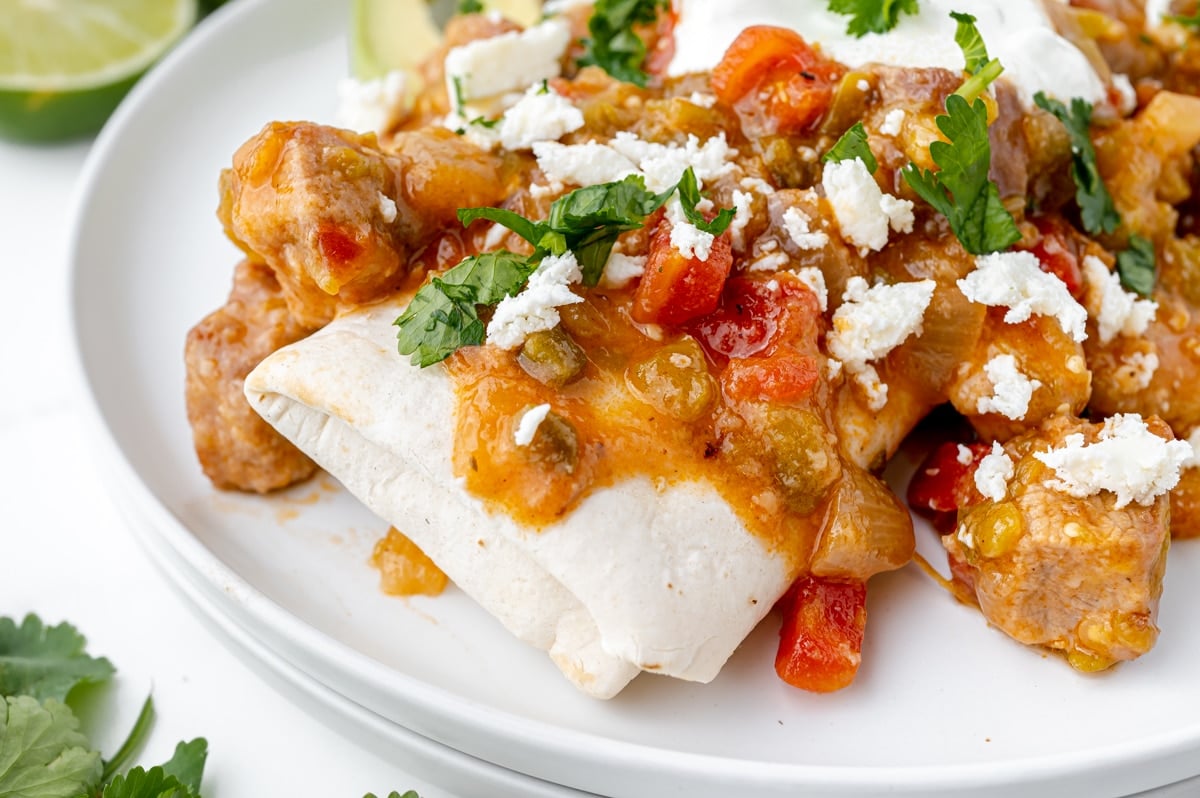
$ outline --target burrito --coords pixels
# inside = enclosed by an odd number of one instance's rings
[[[394,321],[402,308],[387,303],[343,316],[310,337],[273,353],[248,376],[244,389],[252,407],[371,509],[406,534],[461,588],[519,638],[548,652],[561,671],[584,692],[600,697],[611,697],[642,669],[695,681],[710,681],[743,638],[759,622],[792,580],[786,562],[746,529],[715,489],[699,481],[657,486],[645,478],[630,479],[592,493],[562,519],[539,529],[521,524],[469,494],[453,471],[451,451],[455,401],[449,377],[440,369],[420,369],[396,354]]]

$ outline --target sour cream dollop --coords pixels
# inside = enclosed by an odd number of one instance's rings
[[[1004,76],[1014,84],[1027,108],[1038,90],[1065,102],[1077,96],[1094,103],[1105,99],[1105,85],[1081,51],[1057,33],[1039,0],[920,0],[918,15],[901,14],[897,26],[885,34],[867,34],[859,39],[846,33],[849,17],[828,11],[828,0],[677,0],[680,11],[675,29],[676,49],[668,71],[672,76],[712,69],[741,30],[752,25],[771,25],[794,29],[812,43],[818,43],[826,54],[852,68],[872,62],[904,67],[963,69],[963,54],[954,40],[956,24],[950,16],[951,10],[974,15],[990,56],[999,58],[1004,68]]]

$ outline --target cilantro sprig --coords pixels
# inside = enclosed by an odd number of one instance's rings
[[[86,641],[71,624],[45,625],[36,615],[27,615],[19,625],[10,618],[0,618],[0,796],[25,796],[29,798],[200,798],[200,786],[208,745],[202,737],[178,745],[170,761],[147,770],[139,766],[120,772],[145,741],[153,721],[153,701],[147,698],[131,731],[114,756],[106,762],[79,730],[79,721],[68,702],[76,685],[106,682],[115,671],[109,660],[89,656],[84,650]]]
[[[917,0],[830,0],[828,7],[831,12],[851,17],[846,28],[847,34],[860,38],[868,33],[885,33],[897,26],[901,12],[916,16],[919,10]]]
[[[856,123],[843,134],[830,150],[822,156],[822,162],[837,162],[845,160],[861,159],[866,166],[868,171],[874,173],[878,166],[877,160],[871,151],[868,144],[868,137],[861,121]]]
[[[902,172],[903,177],[918,195],[946,217],[953,231],[967,251],[975,255],[1004,250],[1020,239],[1021,235],[1014,220],[1000,200],[998,188],[988,177],[991,153],[987,125],[987,110],[982,98],[970,103],[960,95],[952,94],[946,100],[946,114],[938,116],[934,121],[948,141],[933,141],[930,146],[930,155],[940,169],[936,172],[923,170],[915,164],[909,164]]]
[[[425,367],[441,361],[463,346],[483,344],[486,328],[479,316],[479,307],[493,305],[519,292],[545,256],[572,253],[579,264],[585,286],[597,285],[619,234],[643,227],[646,218],[663,206],[676,191],[686,220],[700,229],[714,235],[721,235],[732,221],[734,209],[721,209],[710,222],[696,207],[702,199],[693,169],[687,168],[676,185],[659,194],[649,191],[641,175],[630,175],[623,180],[576,189],[552,203],[547,220],[534,222],[508,209],[488,207],[459,209],[458,216],[464,227],[481,218],[509,228],[535,248],[531,255],[519,255],[505,250],[471,256],[423,286],[396,321],[399,354],[411,355],[413,364]]]
[[[1092,105],[1081,98],[1073,98],[1069,109],[1060,101],[1048,97],[1040,90],[1034,97],[1036,105],[1059,119],[1065,127],[1070,139],[1072,154],[1071,174],[1076,186],[1076,198],[1084,228],[1089,234],[1113,233],[1120,224],[1121,220],[1100,174],[1090,133]]]
[[[581,66],[598,65],[614,78],[645,87],[648,77],[642,68],[647,54],[646,44],[633,30],[635,25],[653,23],[661,10],[667,8],[668,0],[597,0],[589,24],[590,37],[583,40],[584,52],[577,62]]]
[[[986,104],[979,96],[1002,71],[999,60],[989,57],[982,37],[975,24],[975,18],[969,14],[950,12],[957,25],[954,39],[963,52],[968,79],[945,102],[946,113],[935,118],[935,122],[946,140],[930,143],[930,156],[939,169],[927,171],[912,163],[902,170],[903,179],[923,199],[946,217],[953,231],[965,249],[972,254],[985,254],[1006,249],[1021,238],[1016,222],[1000,200],[998,187],[989,177],[991,155]]]

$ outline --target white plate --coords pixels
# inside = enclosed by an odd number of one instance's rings
[[[776,679],[771,665],[776,635],[770,620],[750,637],[714,684],[694,686],[645,675],[611,703],[591,701],[571,689],[542,654],[517,643],[460,593],[403,602],[380,595],[366,557],[385,527],[324,478],[269,499],[214,492],[193,460],[183,404],[182,342],[189,326],[223,302],[237,254],[215,220],[217,174],[241,143],[269,119],[332,118],[336,80],[344,74],[344,4],[318,0],[240,0],[209,21],[138,87],[101,136],[85,171],[73,234],[75,336],[80,365],[91,389],[104,460],[161,543],[208,589],[197,592],[209,612],[226,616],[290,666],[386,719],[478,758],[574,788],[628,798],[665,796],[924,795],[1118,796],[1200,773],[1200,636],[1191,607],[1200,606],[1200,546],[1182,543],[1171,552],[1158,648],[1140,660],[1097,677],[1075,674],[1058,659],[1020,647],[988,627],[976,612],[958,605],[913,567],[873,580],[864,666],[853,688],[822,697],[791,690]],[[934,561],[943,560],[930,534],[921,543]]]

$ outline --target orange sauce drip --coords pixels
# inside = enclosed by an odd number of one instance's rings
[[[381,589],[387,594],[397,596],[430,595],[435,597],[444,591],[449,579],[420,548],[396,528],[391,526],[384,538],[378,541],[373,551],[370,562],[380,573]]]

